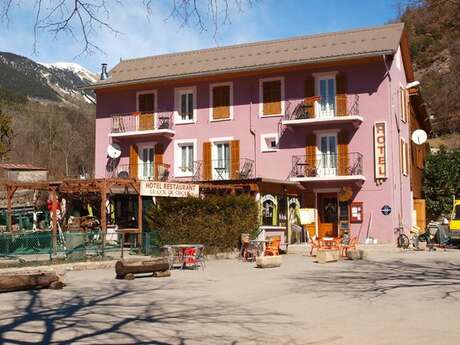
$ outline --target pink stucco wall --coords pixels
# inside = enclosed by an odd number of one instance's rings
[[[174,160],[174,140],[189,139],[197,139],[197,159],[202,160],[202,144],[211,138],[222,137],[231,137],[240,140],[240,157],[256,160],[256,177],[267,177],[283,180],[287,179],[291,169],[291,156],[305,154],[306,139],[314,130],[337,129],[347,132],[350,139],[348,152],[359,152],[363,154],[364,175],[367,181],[361,186],[352,185],[355,192],[353,200],[364,202],[364,223],[351,226],[353,233],[359,234],[362,241],[366,236],[371,215],[372,219],[369,234],[382,242],[388,242],[394,239],[393,228],[397,226],[400,215],[407,229],[411,224],[411,200],[409,175],[400,177],[399,143],[399,135],[404,136],[408,142],[408,124],[400,123],[398,110],[397,93],[400,84],[406,84],[402,63],[397,64],[396,60],[401,58],[399,52],[390,66],[391,82],[387,75],[384,61],[365,64],[345,65],[339,68],[315,69],[278,74],[265,73],[252,77],[233,79],[233,91],[234,97],[233,120],[220,122],[209,122],[209,82],[200,82],[192,85],[180,84],[153,88],[158,91],[158,111],[170,114],[174,109],[174,87],[195,86],[197,91],[197,122],[193,124],[174,125],[175,135],[171,138],[120,139],[123,151],[121,164],[128,162],[129,145],[143,141],[162,141],[166,148],[163,162],[173,164]],[[359,94],[360,115],[365,119],[357,129],[350,124],[338,127],[331,125],[300,127],[286,131],[280,141],[280,149],[275,152],[261,152],[261,134],[277,133],[279,117],[259,118],[259,78],[283,76],[285,87],[285,101],[303,99],[305,78],[313,73],[339,71],[347,76],[347,94]],[[96,177],[104,177],[107,160],[106,148],[110,141],[109,136],[111,122],[110,115],[116,113],[132,112],[136,110],[136,91],[145,90],[140,87],[129,91],[97,92],[96,145]],[[389,163],[389,178],[379,186],[374,179],[373,126],[375,121],[387,121],[389,141],[387,149],[390,156]],[[306,184],[307,189],[320,191],[339,188],[344,184],[328,182],[326,183]],[[379,211],[386,203],[394,209],[391,215],[385,216]],[[250,125],[255,133],[255,138],[250,132]],[[398,132],[397,120],[401,133]]]

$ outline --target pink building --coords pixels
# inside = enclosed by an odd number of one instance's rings
[[[402,224],[407,231],[412,225],[413,216],[410,165],[410,113],[419,111],[411,101],[417,90],[409,84],[414,81],[407,40],[402,23],[373,28],[208,49],[134,59],[123,60],[110,71],[107,78],[94,85],[97,95],[96,140],[96,177],[131,176],[141,179],[157,178],[178,181],[207,181],[211,183],[238,183],[252,181],[272,186],[258,195],[262,206],[262,229],[266,234],[280,232],[286,242],[293,243],[302,239],[286,224],[293,221],[299,207],[315,209],[315,221],[308,229],[311,235],[326,236],[349,230],[361,239],[371,236],[382,242],[391,242],[395,238],[394,229]],[[123,151],[120,159],[114,160],[107,157],[106,148],[111,143],[117,143]]]

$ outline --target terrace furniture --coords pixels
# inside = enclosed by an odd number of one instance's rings
[[[324,237],[320,239],[320,243],[321,249],[327,249],[338,250],[339,248],[339,240],[338,238],[330,237]]]
[[[318,239],[314,238],[315,239],[312,239],[311,243],[310,256],[313,256],[313,251],[316,249],[317,252],[321,247],[320,242]]]
[[[264,253],[265,256],[275,256],[279,255],[279,252],[281,240],[280,236],[275,236],[271,238],[271,240],[266,247]]]
[[[158,118],[159,124],[158,129],[169,129],[169,120],[170,120],[169,116],[159,116]]]
[[[177,264],[181,269],[189,267],[197,268],[199,266],[204,270],[205,262],[204,254],[203,252],[204,246],[200,244],[180,244],[176,245],[167,245],[162,247],[163,250],[166,250],[166,256],[167,254],[170,270]]]
[[[241,170],[239,173],[239,178],[242,179],[247,179],[251,176],[252,168],[252,163],[248,161],[245,161],[243,165]]]
[[[315,177],[319,174],[317,174],[317,170],[315,166],[313,166],[309,163],[298,162],[297,164],[296,162],[296,177]]]
[[[343,257],[347,257],[348,255],[348,251],[352,250],[356,250],[358,239],[357,237],[352,237],[349,243],[349,244],[340,245],[340,255]]]
[[[224,175],[224,174],[227,169],[226,167],[216,167],[214,168],[217,174],[217,180],[225,180]]]

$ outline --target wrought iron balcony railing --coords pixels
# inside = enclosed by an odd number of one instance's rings
[[[152,163],[141,163],[137,164],[115,164],[111,165],[109,164],[106,168],[106,178],[132,178],[150,180],[157,180],[164,181],[168,180],[170,173],[170,165],[161,163],[156,164]]]
[[[346,116],[359,115],[359,95],[337,95],[335,98],[335,104],[331,105],[327,104],[327,102],[323,103],[320,96],[310,97],[299,102],[291,101],[292,102],[287,102],[284,120],[300,120],[326,118]]]
[[[254,178],[254,160],[243,158],[238,160],[212,160],[208,162],[202,161],[195,161],[194,166],[193,181],[231,180],[244,180]]]
[[[290,178],[309,178],[333,176],[354,176],[363,175],[363,157],[361,153],[353,152],[354,153],[340,154],[327,154],[305,155],[292,156],[292,167],[290,175]]]
[[[146,112],[133,112],[135,113],[113,114],[112,117],[111,134],[119,134],[133,132],[157,130],[172,130],[172,118],[171,114],[158,114]]]

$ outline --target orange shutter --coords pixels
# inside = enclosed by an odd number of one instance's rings
[[[230,142],[231,163],[231,179],[239,179],[240,173],[240,144],[239,140],[234,140]]]
[[[315,116],[315,79],[312,77],[308,77],[305,81],[305,103],[307,107],[307,113],[309,118],[314,118]]]
[[[302,206],[306,208],[310,208],[314,209],[315,207],[315,193],[312,191],[307,191],[309,192],[304,192],[304,206]],[[311,239],[315,234],[315,222],[312,223],[307,225],[306,224],[306,229]]]
[[[304,168],[306,169],[305,174],[307,176],[316,176],[316,170],[315,172],[316,166],[316,135],[314,134],[310,134],[312,135],[307,136],[306,145],[306,160],[307,166]]]
[[[336,77],[336,115],[339,116],[343,116],[347,115],[347,98],[346,83],[346,79],[345,75],[339,73]]]
[[[204,142],[203,145],[203,167],[202,165],[203,172],[202,177],[203,175],[203,180],[211,180],[212,178],[212,170],[211,149],[211,143],[209,142]]]
[[[130,146],[129,165],[129,174],[131,178],[138,178],[138,149],[137,145],[134,144]]]
[[[226,85],[221,86],[216,86],[212,88],[213,106],[213,119],[226,119],[230,117],[230,86]]]
[[[163,162],[164,148],[163,144],[159,143],[160,144],[155,144],[154,149],[154,170],[155,178],[158,178],[159,174],[159,170],[158,168]]]
[[[263,115],[276,115],[281,114],[281,80],[276,80],[274,81],[267,81],[262,83],[263,105]]]
[[[139,129],[140,131],[145,130],[150,130],[154,129],[154,114],[152,113],[144,113],[139,115]]]
[[[340,176],[344,176],[348,175],[349,160],[348,153],[348,147],[347,136],[345,132],[342,131],[338,133],[338,171]]]

